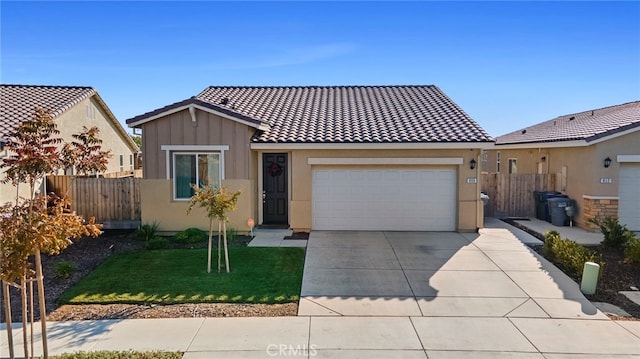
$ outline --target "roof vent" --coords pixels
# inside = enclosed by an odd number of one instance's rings
[[[594,111],[592,109],[591,114],[592,117],[594,115]]]
[[[521,134],[524,134],[522,135],[526,134],[527,130],[525,129],[523,130],[522,130]]]
[[[571,116],[569,119],[569,121],[573,121],[575,118],[575,116]]]
[[[229,99],[225,97],[226,98],[222,98],[220,102],[220,104],[225,105],[227,105],[229,103]]]

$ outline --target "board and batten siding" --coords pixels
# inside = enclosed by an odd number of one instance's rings
[[[146,123],[142,125],[143,135],[143,145],[144,179],[166,179],[166,152],[160,149],[162,145],[229,145],[229,150],[224,152],[225,170],[225,179],[249,179],[252,172],[250,168],[251,162],[249,143],[255,129],[243,124],[203,111],[197,110],[196,115],[197,120],[194,124],[187,109]]]

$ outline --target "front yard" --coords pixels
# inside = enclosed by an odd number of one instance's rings
[[[207,249],[178,249],[139,251],[115,255],[109,258],[94,271],[65,293],[59,300],[59,304],[110,304],[115,303],[138,304],[215,303],[256,303],[267,304],[296,302],[299,298],[304,258],[304,250],[300,248],[275,248],[231,247],[230,254],[231,273],[217,273],[214,262],[212,274],[206,272]]]
[[[144,250],[146,242],[140,240],[133,231],[108,231],[97,238],[87,238],[76,242],[59,255],[43,257],[47,311],[48,320],[84,320],[142,318],[253,316],[288,316],[297,314],[297,302],[300,291],[304,257],[304,250],[300,248],[262,248],[246,247],[250,237],[238,236],[229,242],[231,273],[218,274],[215,268],[217,261],[217,252],[214,245],[213,273],[206,274],[206,242],[182,244],[169,237],[168,248],[174,249]],[[12,321],[21,321],[19,290],[12,289],[11,293]],[[68,277],[59,277],[56,268],[63,262],[71,262],[74,268]],[[5,321],[4,310],[0,310],[0,322]],[[39,319],[39,309],[35,306],[35,318]],[[0,295],[0,306],[5,307]]]

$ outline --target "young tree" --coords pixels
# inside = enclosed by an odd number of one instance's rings
[[[226,273],[230,271],[226,231],[226,223],[228,220],[227,212],[236,210],[238,199],[241,193],[240,191],[234,192],[230,192],[224,187],[220,188],[209,186],[199,187],[193,184],[191,186],[195,192],[194,196],[191,198],[187,213],[190,213],[194,206],[198,206],[206,210],[209,221],[208,254],[207,272],[211,273],[211,255],[212,245],[213,223],[214,219],[218,219],[218,272],[220,272],[221,264],[221,237],[224,236],[224,249]]]
[[[96,236],[100,234],[101,226],[94,223],[93,217],[86,224],[82,217],[62,211],[67,200],[53,195],[40,194],[36,195],[37,184],[49,173],[55,172],[64,165],[58,145],[62,144],[62,139],[58,138],[59,132],[49,112],[37,108],[32,120],[23,122],[12,135],[6,146],[11,155],[3,159],[0,167],[6,169],[4,183],[11,183],[18,187],[22,182],[29,185],[29,199],[20,198],[17,191],[15,203],[0,207],[0,277],[2,281],[6,307],[7,333],[9,337],[10,357],[14,358],[11,325],[11,311],[9,301],[9,284],[21,290],[23,327],[24,356],[28,357],[26,316],[28,303],[26,293],[27,284],[36,280],[41,324],[43,355],[48,358],[46,327],[46,308],[41,258],[41,252],[56,254],[71,244],[73,240],[87,235]],[[35,257],[35,269],[31,266],[30,256]]]
[[[138,135],[136,135],[130,134],[129,136],[138,147],[141,151],[142,147],[142,137]]]
[[[61,152],[63,164],[66,167],[75,166],[77,173],[85,176],[94,173],[105,172],[107,169],[108,159],[112,157],[111,151],[102,151],[102,140],[98,136],[100,131],[98,127],[94,126],[90,128],[83,126],[82,131],[71,136],[75,139],[64,145]]]

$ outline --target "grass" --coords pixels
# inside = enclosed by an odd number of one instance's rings
[[[165,304],[214,302],[227,303],[261,303],[268,304],[294,302],[299,299],[305,251],[301,248],[279,248],[233,247],[229,249],[231,273],[216,272],[217,253],[214,249],[212,274],[206,272],[207,249],[179,249],[130,252],[110,257],[94,271],[60,297],[59,304],[103,304],[116,303],[139,304]]]

